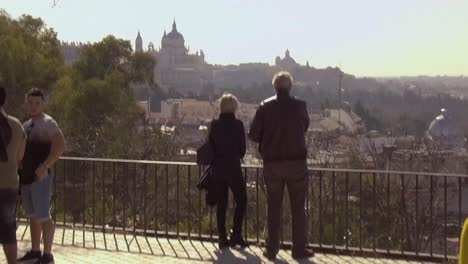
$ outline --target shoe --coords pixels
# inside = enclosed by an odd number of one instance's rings
[[[55,264],[54,259],[52,254],[43,254],[43,255],[39,263],[36,264]]]
[[[230,241],[231,247],[234,248],[238,247],[243,248],[248,247],[248,243],[241,237],[243,236],[237,235],[232,235]]]
[[[17,260],[18,263],[23,264],[27,264],[32,263],[30,264],[36,263],[36,262],[41,260],[41,252],[39,251],[34,251],[30,250],[22,257],[18,259]]]
[[[263,254],[263,256],[267,258],[268,260],[272,261],[276,260],[276,254],[273,254],[267,251],[264,251]]]
[[[309,249],[304,249],[304,250],[297,252],[293,251],[292,254],[292,258],[296,260],[299,259],[307,259],[315,256],[313,250]]]
[[[218,242],[218,245],[220,250],[226,248],[230,246],[231,244],[227,238],[220,238]]]

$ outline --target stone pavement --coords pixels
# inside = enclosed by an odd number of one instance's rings
[[[58,228],[55,235],[53,251],[56,263],[97,263],[101,264],[114,263],[237,263],[271,263],[263,257],[261,248],[253,246],[245,250],[228,250],[218,251],[216,243],[187,240],[170,239],[116,234],[104,234],[100,232],[87,231]],[[370,264],[377,264],[390,263],[394,264],[407,263],[422,263],[418,262],[399,261],[384,259],[367,258],[320,254],[311,259],[298,262],[292,259],[289,251],[280,251],[276,263],[285,263],[342,264],[347,263]],[[20,225],[17,232],[20,256],[30,247],[30,240],[29,231],[24,225]],[[5,263],[4,255],[0,253],[0,263]]]

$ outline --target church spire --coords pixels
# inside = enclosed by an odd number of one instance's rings
[[[140,32],[140,30],[138,30],[138,34],[135,42],[135,50],[138,52],[143,52],[143,43],[142,38]]]
[[[177,32],[177,28],[175,18],[174,19],[172,27],[172,31]]]

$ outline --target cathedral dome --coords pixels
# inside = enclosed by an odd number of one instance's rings
[[[163,39],[172,40],[180,40],[184,41],[184,38],[182,34],[177,31],[176,23],[174,20],[173,24],[172,31],[168,34],[163,37]]]

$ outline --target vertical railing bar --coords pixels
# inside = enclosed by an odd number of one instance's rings
[[[187,166],[188,174],[188,234],[189,240],[191,237],[191,166],[189,165]]]
[[[405,175],[403,174],[400,175],[401,181],[401,211],[400,215],[401,227],[401,251],[403,255],[404,253],[406,236],[405,227],[406,215],[405,196]]]
[[[112,162],[112,187],[111,185],[112,191],[112,218],[112,231],[114,239],[115,247],[118,252],[119,250],[119,249],[116,236],[115,228],[117,224],[116,211],[116,193],[115,175],[116,177],[115,170],[116,162]]]
[[[336,246],[336,192],[335,188],[336,182],[336,173],[334,170],[332,173],[332,237],[333,247],[335,250]]]
[[[390,251],[391,235],[391,219],[390,194],[390,173],[387,173],[387,237],[386,242],[387,250],[388,254]]]
[[[203,238],[202,237],[202,201],[201,190],[198,190],[198,197],[199,209],[198,226],[198,231],[199,239]],[[202,170],[201,166],[198,166],[198,177],[200,178],[202,174]]]
[[[112,162],[112,212],[113,216],[112,223],[113,221],[112,230],[113,234],[115,234],[115,228],[117,224],[116,216],[116,212],[115,207],[116,206],[115,202],[116,198],[115,183],[115,162]]]
[[[306,234],[307,241],[309,241],[309,223],[308,225],[309,219],[309,173],[308,171],[306,178],[306,229],[305,227],[306,232],[307,236]]]
[[[373,249],[375,253],[376,251],[376,229],[377,225],[376,220],[376,201],[377,197],[376,190],[376,173],[373,173],[373,208],[372,212],[373,216],[373,230],[372,234],[373,238]]]
[[[87,163],[83,162],[83,168],[84,166],[83,173],[83,209],[84,207],[83,214],[82,228],[83,244],[84,249],[85,247],[85,233],[86,215],[86,207],[87,209],[86,202],[86,173],[87,171],[86,164]]]
[[[127,197],[128,190],[127,179],[129,174],[128,163],[125,163],[123,178],[123,187],[125,191],[122,192],[121,202],[122,206],[123,214],[123,224],[122,222],[124,233],[126,230],[126,225],[127,221],[126,214],[126,207],[125,205],[127,201]],[[124,234],[124,239],[125,237],[125,232]]]
[[[319,215],[319,244],[321,248],[322,246],[322,171],[319,171],[319,213],[318,211]]]
[[[259,242],[259,187],[258,189],[259,181],[259,170],[260,169],[256,168],[256,240],[258,244]]]
[[[433,228],[434,224],[433,207],[433,176],[430,176],[430,234],[429,238],[430,248],[430,252],[431,258],[433,255]]]
[[[136,189],[137,191],[136,182],[137,172],[136,167],[136,163],[133,163],[133,188],[133,210],[133,235],[135,238],[136,234],[136,218],[137,220],[136,213],[136,192],[137,194]]]
[[[248,217],[247,219],[248,210],[245,210],[244,223],[244,236],[246,240],[247,241],[248,241],[247,232],[247,227],[248,227],[247,223]],[[246,190],[247,188],[247,179],[248,181],[247,174],[247,168],[244,168],[244,177],[245,181],[244,182],[246,186]],[[248,191],[246,192],[247,200],[247,204],[246,208],[248,208],[248,202],[249,200],[248,195]]]
[[[66,162],[67,164],[66,160],[64,160],[63,169],[63,196],[62,194],[63,202],[63,223],[65,227],[66,225],[66,214],[67,210],[66,201]],[[64,245],[65,229],[64,227],[62,235],[62,245]]]
[[[176,223],[176,231],[178,237],[179,235],[179,219],[180,221],[179,214],[179,165],[176,165]]]
[[[154,185],[154,225],[154,229],[155,237],[159,236],[158,235],[158,224],[159,226],[158,219],[158,178],[158,164],[155,164],[154,167],[155,172]]]
[[[148,230],[147,221],[147,164],[144,164],[144,193],[143,197],[144,197],[143,201],[144,211],[144,231],[145,237],[147,234],[147,228]]]
[[[362,189],[362,174],[363,173],[359,172],[359,247],[361,252],[362,250],[362,220],[363,216],[362,203],[363,198]]]
[[[458,177],[458,213],[458,223],[459,231],[461,232],[463,226],[462,223],[462,178],[460,177]]]
[[[419,254],[420,241],[419,240],[419,176],[417,173],[415,177],[416,182],[415,186],[416,190],[415,195],[416,193],[415,202],[416,203],[415,206],[416,210],[415,211],[415,233],[416,231],[415,238],[416,252],[416,256],[420,255]]]
[[[76,228],[75,217],[73,217],[73,212],[72,215],[72,244],[74,247],[75,243],[75,234]],[[76,179],[76,169],[77,165],[75,165],[79,162],[73,162],[72,160],[72,179]],[[71,184],[74,185],[74,183]]]
[[[447,176],[444,176],[444,254],[446,260],[447,258]]]
[[[93,234],[93,238],[94,248],[96,248],[95,227],[95,217],[96,205],[95,198],[96,192],[95,188],[96,186],[95,179],[96,169],[95,162],[93,159],[92,166],[92,187],[92,210],[92,220]],[[65,160],[64,161],[65,163]]]
[[[350,248],[349,247],[349,236],[350,232],[349,227],[349,219],[348,221],[349,215],[349,174],[350,173],[346,172],[345,177],[346,184],[345,191],[346,198],[345,196],[345,226],[346,224],[345,233],[345,237],[346,249]]]
[[[105,210],[105,196],[106,198],[105,189],[105,162],[103,162],[102,165],[102,225],[103,235],[105,247],[106,251],[107,249],[106,232]]]
[[[169,231],[169,201],[168,203],[169,195],[169,173],[169,167],[167,163],[166,165],[165,182],[166,186],[165,193],[165,232],[166,236],[168,235]]]

